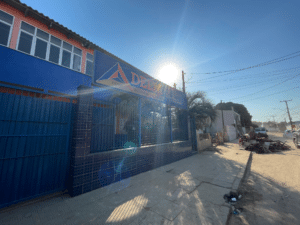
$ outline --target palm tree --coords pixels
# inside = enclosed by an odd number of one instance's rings
[[[195,118],[196,125],[197,129],[202,129],[210,123],[210,127],[213,121],[214,122],[217,116],[217,112],[214,107],[210,100],[206,99],[206,93],[198,91],[200,92],[192,93],[187,93],[187,102],[188,110],[190,117]]]

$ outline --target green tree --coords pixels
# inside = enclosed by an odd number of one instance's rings
[[[187,93],[187,102],[188,110],[190,117],[191,117],[195,118],[196,124],[197,129],[203,129],[207,124],[208,118],[211,122],[215,121],[215,120],[217,116],[217,112],[210,100],[206,98],[206,93],[198,91],[200,92],[192,93]]]
[[[241,119],[241,125],[244,127],[248,127],[253,126],[252,122],[251,121],[252,117],[245,106],[242,104],[235,103],[231,102],[226,102],[228,103],[218,103],[215,107],[215,109],[220,110],[232,110],[232,106],[233,107],[235,112],[236,112],[240,115]]]

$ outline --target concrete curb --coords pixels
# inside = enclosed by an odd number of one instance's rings
[[[251,166],[253,158],[253,152],[251,152],[248,159],[246,166],[245,165],[245,169],[243,172],[243,168],[241,169],[234,182],[232,187],[232,191],[237,191],[237,193],[240,189],[243,182],[244,183],[248,175],[251,170]],[[233,213],[233,207],[230,207],[228,217],[227,215],[226,225],[230,224],[229,223],[229,221]]]

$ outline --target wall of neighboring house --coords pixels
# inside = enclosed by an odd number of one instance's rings
[[[212,123],[212,125],[210,129],[211,132],[214,133],[222,131],[223,127],[222,116],[222,112],[221,110],[217,110],[217,116],[216,120]],[[224,126],[231,126],[236,123],[234,121],[235,117],[234,116],[235,112],[231,110],[223,110]]]

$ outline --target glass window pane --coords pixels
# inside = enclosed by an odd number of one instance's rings
[[[35,30],[35,27],[32,26],[24,22],[22,22],[21,27],[21,29],[26,31],[32,34],[34,34]]]
[[[68,50],[71,51],[72,51],[72,45],[69,44],[65,42],[63,42],[63,48]]]
[[[51,36],[51,42],[59,46],[61,46],[61,40],[53,36]]]
[[[88,53],[87,54],[87,59],[91,61],[93,61],[93,55]]]
[[[22,51],[26,53],[30,54],[32,44],[33,36],[27,34],[23,32],[22,31],[20,37],[19,41],[18,50]]]
[[[38,29],[37,32],[37,36],[47,41],[49,40],[49,34],[48,34],[45,32]]]
[[[3,45],[7,46],[8,45],[8,41],[10,29],[10,26],[0,22],[0,44]]]
[[[74,55],[73,60],[73,69],[77,71],[81,71],[81,57],[80,57],[76,55]]]
[[[47,58],[46,57],[47,46],[47,42],[43,41],[39,39],[37,39],[36,42],[35,54],[34,55],[43,59]]]
[[[70,68],[71,57],[71,53],[67,51],[64,50],[63,52],[62,59],[62,65],[67,67]]]
[[[82,56],[82,50],[78,49],[80,48],[74,47],[73,53],[74,51],[74,53],[79,55]]]
[[[86,74],[91,75],[93,75],[93,62],[89,61],[87,61],[86,64]]]
[[[13,16],[10,15],[0,10],[0,20],[1,20],[10,24],[12,24],[13,20]]]
[[[49,62],[50,61],[58,64],[59,62],[60,48],[53,45],[51,45],[50,50]]]

